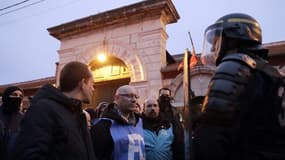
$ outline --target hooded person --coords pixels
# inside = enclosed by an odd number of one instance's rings
[[[91,142],[91,137],[90,137],[85,114],[82,111],[83,103],[87,104],[91,102],[94,89],[93,74],[86,64],[77,61],[73,61],[64,65],[60,73],[59,87],[55,87],[52,85],[48,84],[42,87],[34,97],[28,111],[25,114],[25,116],[22,122],[21,131],[17,139],[17,145],[13,153],[13,160],[43,159],[56,160],[60,159],[77,160],[96,160]]]
[[[8,87],[3,93],[2,98],[2,108],[5,113],[12,113],[19,112],[20,110],[23,98],[23,90],[20,88],[16,86],[10,86],[12,87]]]
[[[6,88],[2,96],[2,102],[3,102],[0,108],[0,121],[2,124],[2,137],[0,137],[0,139],[3,139],[2,143],[1,152],[1,159],[5,160],[9,160],[11,157],[11,152],[14,147],[16,139],[17,136],[20,130],[20,124],[22,119],[24,115],[20,111],[23,99],[23,90],[20,88],[16,86],[12,86],[7,88]]]

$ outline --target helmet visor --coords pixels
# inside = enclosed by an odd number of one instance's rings
[[[206,30],[204,37],[204,42],[201,56],[201,60],[203,64],[207,66],[212,68],[213,66],[215,69],[216,63],[216,59],[217,61],[219,51],[220,51],[222,39],[222,28],[215,28],[211,29]]]

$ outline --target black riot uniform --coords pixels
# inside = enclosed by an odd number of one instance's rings
[[[275,95],[273,92],[274,80],[270,74],[279,74],[277,70],[267,64],[267,50],[260,47],[262,43],[261,29],[257,21],[253,18],[245,14],[236,13],[223,16],[205,30],[205,36],[204,45],[201,58],[205,65],[217,66],[215,73],[211,81],[204,101],[199,119],[199,124],[195,127],[193,143],[195,160],[206,160],[210,159],[227,160],[278,160],[285,159],[285,131],[278,119],[279,111],[275,105]]]

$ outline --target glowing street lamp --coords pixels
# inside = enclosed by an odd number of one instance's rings
[[[104,62],[108,59],[107,58],[105,54],[104,53],[100,53],[99,55],[98,53],[97,59],[98,61],[103,63]]]

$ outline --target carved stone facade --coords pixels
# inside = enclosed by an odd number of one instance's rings
[[[48,29],[51,35],[60,40],[61,46],[58,52],[59,56],[58,72],[68,62],[76,60],[90,65],[103,50],[107,56],[117,58],[124,62],[130,72],[130,84],[136,88],[140,97],[141,102],[147,97],[157,97],[159,89],[164,86],[160,70],[167,65],[166,58],[166,41],[168,37],[165,28],[166,24],[177,22],[179,16],[172,2],[167,0],[156,0],[152,1],[145,1],[84,18],[54,27]]]

